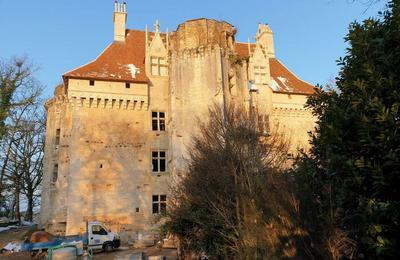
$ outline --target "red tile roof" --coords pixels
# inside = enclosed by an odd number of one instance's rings
[[[278,59],[274,58],[269,58],[270,66],[270,72],[272,83],[272,88],[274,92],[292,93],[301,94],[305,94],[309,95],[315,93],[315,86],[312,85],[300,79],[281,63]],[[242,57],[249,56],[248,43],[235,43],[235,50],[238,55]],[[255,44],[250,44],[251,53],[255,48]]]
[[[107,47],[95,60],[85,65],[68,72],[63,75],[64,80],[68,78],[95,79],[115,81],[142,82],[149,82],[145,72],[145,32],[136,30],[127,30],[127,37],[125,42],[114,42]],[[270,58],[270,69],[272,81],[272,88],[274,92],[294,93],[303,94],[313,94],[315,87],[299,79],[278,60],[274,58]],[[237,54],[243,57],[249,56],[248,47],[248,43],[235,43],[235,49]],[[253,53],[256,44],[251,44],[250,47]],[[149,33],[149,42],[155,34]],[[160,35],[165,39],[165,34]]]
[[[111,44],[93,61],[85,65],[68,72],[63,75],[64,78],[74,78],[97,79],[117,81],[144,82],[148,81],[145,71],[145,31],[127,30],[126,42],[117,42],[115,41]]]
[[[270,68],[272,83],[272,88],[274,92],[286,92],[284,93],[290,92],[298,94],[305,94],[310,95],[315,93],[315,89],[316,87],[300,79],[281,63],[278,59],[274,58],[269,59],[270,64]]]
[[[242,57],[245,57],[250,55],[248,49],[248,43],[244,43],[236,42],[235,45],[235,50],[238,55]],[[253,50],[254,52],[255,44],[250,44],[250,48],[252,52]]]

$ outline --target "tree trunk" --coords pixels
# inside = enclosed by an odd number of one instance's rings
[[[32,222],[33,220],[33,193],[29,192],[27,196],[28,203],[27,210],[25,217],[25,220],[28,221]]]
[[[19,224],[21,224],[20,204],[20,184],[19,180],[18,180],[15,185],[15,217]]]
[[[10,208],[8,217],[11,219],[15,219],[15,200],[13,200],[10,205]]]

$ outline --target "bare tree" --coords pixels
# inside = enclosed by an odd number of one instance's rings
[[[10,121],[15,123],[13,129],[7,139],[7,144],[4,146],[5,150],[4,152],[6,161],[3,165],[3,183],[8,187],[8,191],[12,190],[14,195],[15,205],[14,214],[17,220],[21,221],[20,210],[20,199],[21,195],[25,195],[27,199],[27,211],[26,220],[32,221],[34,204],[35,198],[42,179],[42,175],[44,144],[44,117],[43,108],[32,106],[32,108],[24,110],[22,117],[18,116],[15,120],[12,116]]]
[[[28,203],[25,218],[28,222],[33,220],[33,209],[35,205],[35,198],[40,197],[39,190],[40,189],[43,175],[43,159],[44,155],[45,127],[45,119],[42,114],[39,114],[35,120],[30,122],[30,126],[29,131],[24,133],[24,138],[27,139],[24,157],[26,167],[23,176],[23,182],[22,192],[26,197]]]
[[[307,257],[312,259],[313,253],[305,241],[308,233],[300,227],[298,201],[295,195],[291,175],[285,172],[287,164],[288,143],[277,127],[273,127],[268,131],[264,131],[263,123],[257,120],[261,116],[254,110],[252,114],[244,108],[231,105],[227,107],[214,106],[210,110],[207,122],[201,124],[199,135],[194,137],[186,176],[179,180],[172,191],[173,195],[163,228],[166,233],[172,233],[179,239],[180,255],[205,254],[212,259],[224,258],[233,259],[265,259],[285,257]]]
[[[17,58],[7,61],[0,60],[0,149],[0,198],[1,206],[14,218],[21,220],[20,211],[20,199],[22,194],[26,195],[28,199],[28,219],[32,219],[33,198],[32,189],[34,195],[40,184],[41,179],[43,144],[42,146],[44,128],[42,120],[44,114],[40,97],[42,91],[42,87],[34,77],[35,68],[24,58]]]
[[[40,96],[42,89],[41,85],[38,82],[33,75],[36,69],[33,65],[28,62],[26,58],[14,58],[8,61],[0,60],[0,140],[2,140],[7,130],[7,119],[14,108],[22,107],[34,102]]]

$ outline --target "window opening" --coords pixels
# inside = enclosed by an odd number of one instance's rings
[[[56,130],[55,145],[59,145],[60,143],[60,129],[56,129]]]
[[[152,212],[153,214],[166,213],[166,206],[167,196],[165,195],[153,195],[152,198]]]
[[[154,76],[167,76],[168,72],[168,68],[167,66],[166,59],[161,57],[151,57],[151,74]]]
[[[54,164],[53,172],[52,181],[53,182],[57,182],[58,176],[58,164]]]
[[[166,172],[166,166],[167,168],[166,161],[166,152],[164,151],[152,151],[152,171],[156,173],[162,172]]]
[[[266,83],[266,76],[267,78],[266,67],[264,66],[254,66],[254,79],[256,84],[259,84]]]
[[[165,112],[159,112],[153,111],[152,114],[152,130],[155,131],[165,131]]]
[[[98,225],[93,225],[92,228],[92,234],[97,235],[107,235],[108,233],[102,226]]]

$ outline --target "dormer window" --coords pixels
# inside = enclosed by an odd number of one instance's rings
[[[256,84],[266,84],[267,82],[267,74],[266,67],[264,66],[254,66],[254,79]]]
[[[167,76],[168,74],[168,67],[166,62],[166,58],[160,57],[151,57],[151,75],[156,76]]]

